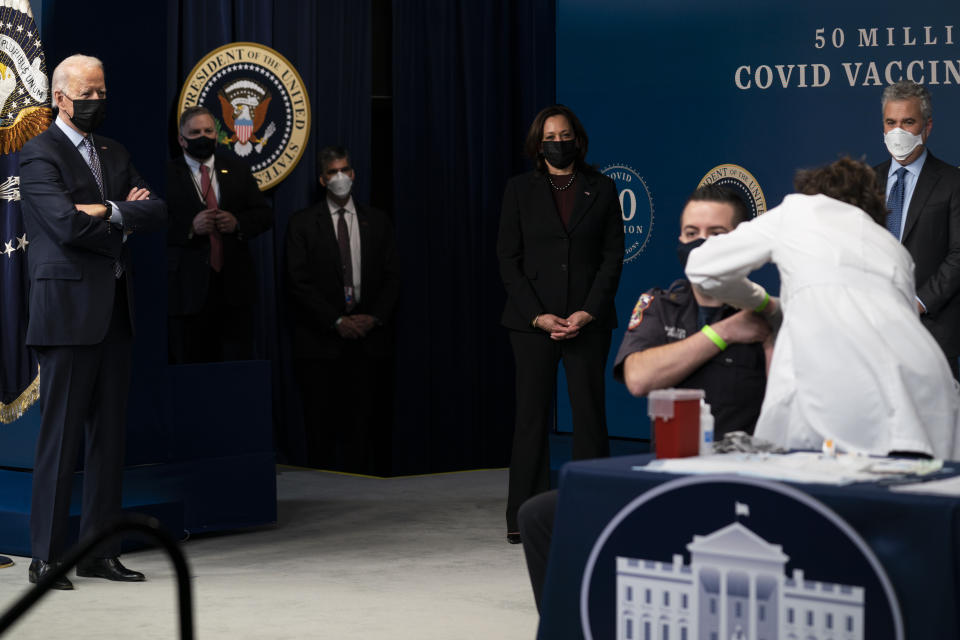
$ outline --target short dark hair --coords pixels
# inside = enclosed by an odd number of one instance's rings
[[[350,156],[349,151],[343,146],[331,145],[320,149],[317,154],[317,173],[318,177],[323,177],[326,169],[330,164],[336,160],[344,159],[350,164]]]
[[[749,220],[751,216],[748,207],[740,195],[735,191],[729,188],[713,183],[700,186],[691,194],[684,206],[693,201],[704,201],[730,205],[734,213],[732,222],[734,229],[741,223]]]
[[[546,171],[546,166],[540,150],[540,146],[542,141],[544,124],[547,119],[554,116],[564,116],[570,124],[579,150],[575,163],[575,168],[579,169],[587,165],[585,160],[588,149],[588,136],[582,124],[571,109],[561,104],[555,104],[542,109],[537,115],[531,125],[527,135],[524,147],[526,154],[535,161],[537,170],[542,172]]]
[[[198,115],[207,115],[213,118],[212,112],[207,108],[200,105],[187,107],[182,113],[179,119],[178,129],[181,130],[189,120]]]
[[[794,186],[797,192],[808,195],[822,194],[857,207],[864,211],[880,225],[885,225],[887,211],[884,191],[880,186],[875,172],[869,165],[845,156],[830,164],[819,168],[797,171],[794,178]]]

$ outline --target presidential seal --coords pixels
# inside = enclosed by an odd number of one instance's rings
[[[201,59],[190,73],[181,91],[178,106],[178,113],[191,106],[204,106],[213,113],[217,131],[218,148],[224,148],[248,163],[261,191],[274,187],[289,175],[300,159],[306,147],[310,125],[310,105],[301,77],[287,59],[271,48],[252,42],[235,42],[214,50]]]
[[[711,169],[700,181],[697,188],[710,184],[715,184],[729,188],[738,193],[744,201],[751,213],[751,217],[755,217],[765,212],[767,208],[765,197],[758,182],[751,173],[741,166],[734,164],[722,164]]]
[[[615,181],[621,205],[625,237],[624,264],[633,260],[643,251],[651,236],[653,225],[653,215],[654,209],[652,197],[644,180],[632,167],[622,164],[614,164],[603,168],[601,172]]]

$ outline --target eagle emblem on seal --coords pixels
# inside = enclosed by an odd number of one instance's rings
[[[272,97],[270,91],[258,82],[247,79],[239,79],[227,85],[217,94],[220,101],[222,120],[229,133],[220,132],[217,140],[222,144],[228,145],[233,144],[233,150],[239,157],[247,157],[253,150],[260,154],[269,139],[276,131],[276,123],[269,122],[262,134],[258,135],[264,125]]]

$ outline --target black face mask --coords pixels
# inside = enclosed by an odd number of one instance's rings
[[[542,152],[547,161],[556,169],[563,169],[569,166],[577,158],[579,151],[574,140],[567,140],[565,141],[546,141],[542,142]]]
[[[186,145],[186,152],[192,157],[201,160],[207,160],[215,151],[217,142],[215,138],[212,138],[202,135],[195,138],[184,138]]]
[[[105,118],[106,112],[106,99],[76,99],[72,100],[73,106],[73,115],[69,118],[77,128],[86,133],[90,133],[100,126]]]
[[[700,238],[688,243],[680,243],[677,248],[677,255],[681,264],[682,269],[685,271],[688,258],[691,251],[696,248],[704,244],[706,240],[705,238]]]

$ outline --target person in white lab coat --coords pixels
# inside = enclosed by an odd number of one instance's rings
[[[780,205],[728,234],[713,237],[690,255],[686,271],[689,280],[707,294],[738,307],[773,312],[776,305],[760,286],[746,279],[749,272],[768,262],[776,263],[781,274],[783,323],[775,344],[764,401],[754,435],[792,449],[819,449],[825,439],[832,439],[840,450],[881,455],[906,452],[960,460],[958,428],[960,401],[950,369],[933,337],[922,325],[917,312],[912,257],[884,227],[886,213],[884,195],[870,166],[844,157],[823,168],[798,172],[795,181],[796,194],[788,195]]]

